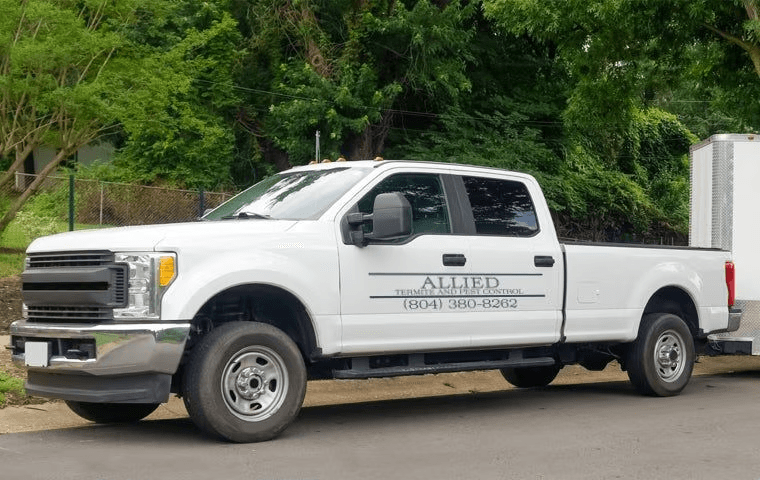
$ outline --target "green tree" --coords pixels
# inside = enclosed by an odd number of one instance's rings
[[[133,180],[144,182],[164,181],[185,186],[212,188],[229,183],[235,141],[232,126],[235,111],[240,101],[233,87],[232,79],[240,54],[238,47],[241,41],[236,22],[230,15],[226,1],[197,3],[193,1],[165,3],[160,11],[150,15],[146,12],[124,32],[128,43],[122,56],[114,60],[113,67],[120,72],[115,101],[122,133],[122,144],[115,163]]]
[[[464,5],[459,2],[402,1],[301,0],[251,0],[236,3],[236,13],[250,53],[239,83],[250,91],[238,117],[240,125],[254,142],[253,156],[281,170],[293,164],[303,164],[314,158],[313,137],[318,129],[322,134],[322,152],[334,158],[341,154],[350,159],[371,158],[383,152],[390,129],[400,108],[415,104],[441,105],[454,101],[460,93],[469,90],[470,83],[465,74],[469,43],[472,32],[465,22],[475,11],[475,5]]]
[[[565,131],[565,162],[571,172],[596,172],[601,169],[624,183],[630,182],[641,192],[630,196],[643,200],[639,207],[616,209],[640,228],[647,224],[646,219],[683,233],[688,221],[688,145],[696,140],[692,130],[702,137],[728,130],[756,130],[760,124],[760,88],[758,63],[760,44],[757,2],[753,0],[593,0],[589,1],[529,0],[484,0],[484,11],[504,32],[530,39],[557,53],[556,61],[564,66],[568,76],[567,104],[562,114]],[[615,205],[614,197],[596,199],[606,206]],[[596,188],[615,185],[598,180]],[[585,187],[579,191],[593,192]]]
[[[75,9],[71,9],[61,3],[37,0],[18,2],[3,0],[1,8],[4,13],[0,50],[0,91],[2,95],[1,105],[0,130],[4,137],[3,152],[15,151],[15,161],[0,179],[0,186],[7,183],[19,169],[27,155],[35,148],[43,144],[53,147],[56,151],[54,158],[16,200],[0,220],[0,231],[4,230],[23,205],[57,166],[82,146],[97,138],[114,125],[115,115],[109,104],[112,88],[111,74],[106,71],[114,53],[121,43],[118,35],[104,26],[128,21],[131,14],[129,8],[118,7],[107,8],[105,3],[88,2]]]
[[[621,146],[621,135],[638,105],[650,106],[655,103],[670,108],[669,101],[681,101],[672,94],[685,92],[681,85],[691,83],[693,95],[683,101],[692,101],[696,96],[704,106],[714,102],[719,110],[726,111],[726,106],[737,107],[732,115],[757,120],[760,102],[746,100],[760,93],[760,25],[757,0],[570,0],[484,0],[485,13],[505,30],[518,35],[525,35],[554,46],[577,82],[571,95],[567,121],[584,131],[598,131],[603,124],[607,134],[615,137],[608,145]]]
[[[228,181],[233,140],[231,120],[223,117],[236,102],[230,82],[239,38],[235,23],[227,11],[227,2],[207,2],[199,6],[192,2],[157,1],[147,4],[134,0],[113,3],[102,0],[71,2],[67,0],[0,0],[3,17],[0,21],[0,133],[3,139],[0,156],[14,152],[15,161],[0,179],[1,184],[8,183],[30,152],[41,144],[54,148],[56,154],[0,220],[1,232],[49,174],[80,148],[107,135],[121,146],[117,163],[135,179],[162,179],[194,186],[211,186]]]

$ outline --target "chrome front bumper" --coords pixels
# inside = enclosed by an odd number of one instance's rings
[[[108,324],[93,325],[87,324],[34,324],[23,320],[12,323],[10,330],[12,359],[18,366],[27,368],[31,372],[104,376],[121,376],[147,373],[172,374],[178,369],[190,328],[190,323]],[[50,345],[48,365],[43,367],[27,366],[23,346],[26,341],[46,342]],[[90,352],[81,352],[81,348],[71,347],[81,345],[88,345]]]

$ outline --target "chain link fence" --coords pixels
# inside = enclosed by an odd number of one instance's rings
[[[234,193],[220,192],[208,192],[201,190],[181,190],[76,178],[65,176],[49,176],[44,181],[34,198],[30,200],[24,210],[61,220],[74,225],[76,229],[83,228],[104,227],[184,222],[196,220],[207,210],[215,207],[232,197]],[[15,183],[1,192],[4,210],[36,179],[36,175],[16,174]]]

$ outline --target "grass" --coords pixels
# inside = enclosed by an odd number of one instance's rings
[[[22,273],[24,266],[24,261],[25,255],[22,253],[0,253],[0,278],[3,278],[18,275]]]
[[[25,250],[30,241],[27,235],[19,223],[20,222],[14,220],[7,228],[0,239],[0,246],[13,249]]]
[[[8,397],[16,397],[23,398],[27,396],[24,389],[24,380],[10,376],[9,374],[3,371],[0,371],[0,407],[4,407],[6,403],[10,398]]]
[[[18,222],[14,221],[8,226],[0,239],[0,247],[6,250],[0,254],[0,278],[18,275],[23,271],[25,254],[23,253],[30,242]],[[18,252],[10,252],[7,250],[16,250]]]
[[[3,233],[0,239],[0,249],[5,249],[0,254],[0,278],[17,275],[23,271],[24,266],[25,250],[31,242],[27,232],[22,227],[17,220],[14,220]],[[62,232],[68,231],[68,223],[64,221],[59,221],[56,226],[56,232]],[[76,224],[74,229],[78,230],[100,228],[100,225],[90,225]],[[15,252],[8,251],[15,250]]]

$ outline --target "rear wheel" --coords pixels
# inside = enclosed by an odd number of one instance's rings
[[[512,368],[504,368],[500,370],[503,377],[511,384],[520,388],[541,387],[549,385],[555,379],[561,368],[559,365],[552,365],[550,366],[522,367]]]
[[[689,382],[695,360],[695,351],[693,337],[687,324],[678,316],[665,313],[645,315],[640,326],[638,339],[632,344],[627,356],[626,365],[631,382],[641,394],[656,396],[677,396]]]
[[[98,423],[129,423],[138,421],[149,415],[158,408],[159,404],[139,404],[117,403],[95,403],[72,401],[66,401],[67,406],[76,414],[85,419]]]
[[[306,391],[306,372],[304,362],[296,344],[282,331],[270,325],[253,322],[235,322],[222,325],[211,331],[194,349],[185,375],[184,401],[191,418],[201,430],[211,435],[235,442],[252,442],[269,440],[280,434],[298,415]]]

